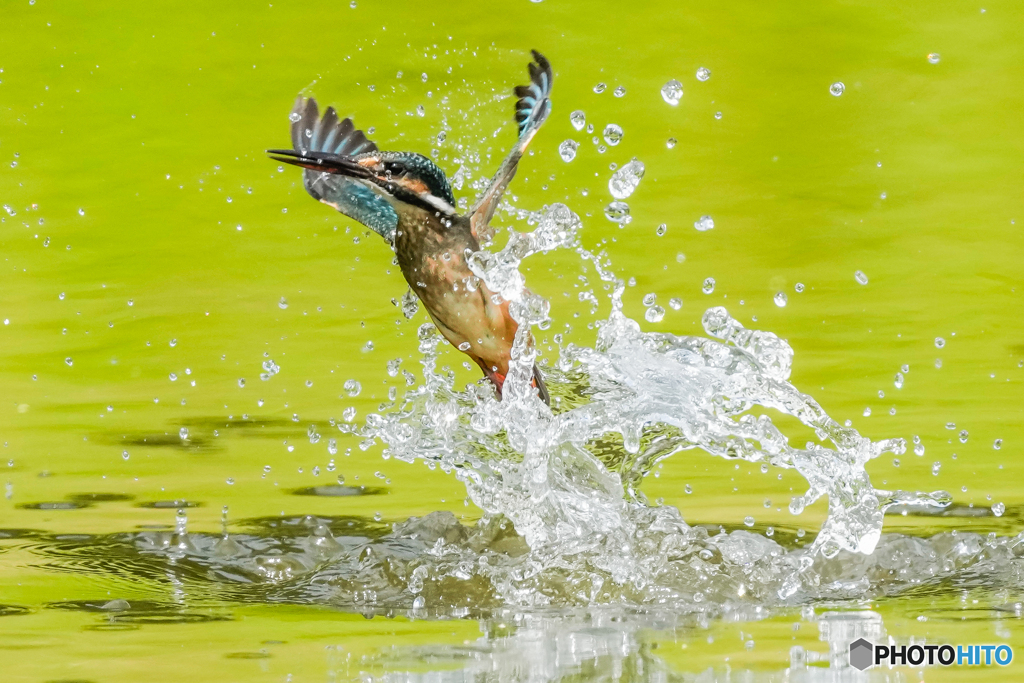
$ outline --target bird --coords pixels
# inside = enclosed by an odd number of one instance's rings
[[[454,346],[471,358],[495,387],[499,401],[509,368],[513,341],[519,325],[509,313],[509,302],[502,299],[474,276],[466,260],[492,232],[490,221],[526,150],[551,111],[552,67],[545,57],[534,49],[528,67],[530,84],[515,87],[515,119],[519,136],[487,187],[469,211],[459,214],[450,183],[443,171],[429,157],[413,152],[382,152],[349,118],[340,119],[334,107],[328,107],[320,117],[316,99],[298,96],[290,116],[292,149],[268,149],[271,160],[302,167],[305,190],[314,198],[378,233],[393,249],[405,280],[424,306],[435,327]],[[550,405],[549,394],[539,367],[534,366],[532,383],[542,401]]]

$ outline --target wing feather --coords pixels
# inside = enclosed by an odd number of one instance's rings
[[[470,211],[471,228],[478,240],[487,232],[489,223],[508,185],[516,173],[519,161],[535,135],[548,116],[551,109],[550,94],[553,83],[553,71],[547,59],[537,51],[532,50],[533,60],[528,66],[531,81],[529,85],[517,86],[514,91],[517,98],[515,115],[519,132],[519,138],[502,163],[484,193]]]

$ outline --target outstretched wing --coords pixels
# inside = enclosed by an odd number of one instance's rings
[[[372,229],[392,243],[399,218],[391,205],[375,191],[368,182],[359,178],[306,167],[303,176],[304,187],[311,196]],[[290,115],[292,145],[299,157],[328,155],[347,158],[378,151],[377,146],[364,135],[363,131],[356,129],[350,118],[339,120],[334,107],[328,107],[321,119],[316,100],[299,96]]]
[[[518,140],[502,163],[487,189],[470,212],[472,232],[478,239],[484,234],[489,223],[505,190],[515,174],[520,159],[551,110],[550,94],[553,82],[553,74],[551,66],[547,59],[537,51],[532,50],[534,61],[528,65],[531,81],[530,85],[516,87],[514,92],[518,99],[516,103],[516,120],[518,124],[519,136]]]

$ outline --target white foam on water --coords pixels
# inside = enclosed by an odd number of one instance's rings
[[[757,591],[770,601],[791,599],[816,580],[809,573],[816,557],[833,558],[842,551],[869,555],[880,541],[884,511],[889,505],[945,506],[949,494],[875,490],[864,468],[868,461],[886,452],[901,454],[906,448],[902,438],[874,442],[831,418],[814,399],[788,382],[794,351],[773,333],[746,329],[722,307],[711,308],[702,316],[706,337],[648,333],[622,312],[623,284],[601,254],[590,253],[580,245],[581,220],[565,205],[554,204],[532,218],[536,229],[526,234],[511,232],[507,245],[498,252],[479,251],[468,259],[475,276],[509,304],[510,313],[520,324],[501,402],[488,386],[472,385],[457,391],[452,374],[436,369],[440,334],[428,323],[418,330],[424,383],[410,391],[396,410],[368,416],[364,425],[340,427],[364,437],[364,449],[379,439],[386,457],[411,462],[418,460],[455,474],[465,485],[470,499],[488,515],[481,524],[509,520],[529,548],[508,561],[482,555],[464,573],[487,578],[503,602],[522,605],[620,600],[642,603],[666,600],[691,604]],[[796,514],[824,496],[828,498],[828,517],[809,549],[789,552],[768,538],[743,531],[711,537],[702,529],[688,526],[673,506],[649,506],[637,487],[655,463],[678,452],[697,449],[716,456],[796,470],[808,483],[807,491],[791,500],[790,510]],[[529,329],[549,319],[549,302],[526,288],[519,266],[528,256],[557,249],[573,250],[595,269],[609,294],[611,314],[599,323],[595,347],[566,344],[549,375],[550,390],[570,407],[553,412],[537,398],[530,381],[537,354]],[[733,566],[764,565],[759,581],[695,571],[679,573],[678,558],[692,554],[705,560],[724,557]],[[796,448],[768,416],[750,413],[756,405],[794,416],[820,439]],[[558,589],[537,591],[557,576],[563,583]],[[593,291],[581,295],[597,301]]]

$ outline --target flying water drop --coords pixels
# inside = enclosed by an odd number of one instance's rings
[[[576,157],[578,146],[578,144],[575,140],[567,139],[561,143],[558,148],[559,155],[564,162],[571,162]]]
[[[581,110],[575,110],[570,115],[570,122],[574,129],[578,131],[582,131],[586,124],[586,119],[585,112]]]
[[[605,128],[603,132],[603,138],[609,146],[615,146],[619,144],[624,134],[624,132],[622,128],[616,124],[610,123]]]
[[[625,226],[631,222],[632,218],[629,205],[621,201],[613,201],[605,207],[604,212],[605,216],[611,221],[617,223],[621,226]]]
[[[680,81],[673,79],[667,82],[661,89],[661,94],[665,102],[673,106],[677,106],[683,94],[683,87]]]
[[[703,215],[694,224],[694,228],[699,231],[708,231],[715,228],[714,221],[710,215]]]
[[[619,200],[628,198],[635,190],[644,176],[645,170],[645,165],[634,157],[631,161],[624,165],[612,175],[608,183],[609,191],[614,198]]]

